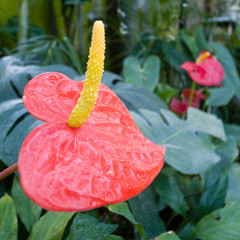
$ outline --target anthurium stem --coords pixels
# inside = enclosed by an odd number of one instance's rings
[[[18,166],[17,167],[17,163],[16,163],[12,165],[6,169],[0,172],[0,180],[2,180],[17,170]]]
[[[189,100],[188,107],[191,107],[193,98],[196,85],[196,84],[193,80],[192,82],[192,86],[190,95]]]

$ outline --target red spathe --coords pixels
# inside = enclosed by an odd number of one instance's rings
[[[210,56],[199,62],[198,64],[191,62],[188,61],[182,64],[181,67],[182,68],[186,70],[193,81],[194,81],[200,85],[209,86],[221,86],[221,82],[223,81],[224,75],[224,70],[222,66],[215,58],[210,55]]]
[[[160,171],[163,165],[165,148],[157,145],[146,139],[137,127],[123,103],[109,88],[101,83],[99,94],[96,105],[87,121],[80,128],[72,128],[67,125],[67,120],[79,97],[83,86],[83,82],[76,82],[59,73],[45,73],[34,78],[26,86],[23,99],[25,105],[31,114],[41,120],[48,122],[34,129],[25,140],[20,151],[18,163],[21,185],[26,194],[36,203],[45,209],[55,211],[81,211],[95,208],[124,201],[138,194],[150,184]]]

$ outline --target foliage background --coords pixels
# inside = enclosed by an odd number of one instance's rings
[[[82,213],[64,213],[46,212],[34,204],[22,191],[17,173],[1,181],[0,186],[0,239],[103,239],[110,240],[133,239],[186,240],[191,239],[212,240],[216,239],[231,240],[240,240],[240,199],[239,195],[240,181],[239,147],[240,143],[240,88],[239,69],[240,24],[237,17],[239,1],[213,0],[209,1],[163,0],[54,0],[50,1],[36,0],[9,0],[0,2],[0,127],[0,169],[4,169],[17,161],[19,149],[26,135],[41,122],[28,114],[21,100],[24,87],[30,79],[41,73],[49,71],[58,71],[78,81],[84,79],[92,24],[97,19],[103,20],[106,28],[107,46],[105,69],[103,83],[110,87],[122,100],[130,111],[133,118],[140,129],[148,139],[167,148],[165,166],[159,175],[149,187],[140,194],[126,202]],[[225,75],[221,88],[211,87],[203,89],[209,98],[197,109],[189,108],[186,115],[175,115],[168,107],[173,96],[179,96],[181,90],[191,86],[191,79],[179,66],[186,61],[194,61],[202,50],[211,51],[224,67]]]

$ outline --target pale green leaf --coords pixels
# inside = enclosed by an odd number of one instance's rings
[[[16,210],[19,216],[29,232],[31,231],[32,227],[38,220],[41,214],[42,210],[41,208],[34,203],[33,204],[32,200],[27,197],[23,191],[20,184],[19,178],[16,175],[14,178],[12,189],[12,197],[13,197],[16,208]]]
[[[18,228],[16,212],[14,204],[14,202],[11,197],[6,194],[6,195],[1,198],[0,201],[0,239],[5,240],[17,240],[18,238]]]
[[[50,211],[43,215],[38,222],[34,225],[30,236],[28,240],[61,240],[66,226],[69,220],[70,220],[74,213],[66,213],[50,212]]]
[[[123,216],[128,219],[131,223],[136,224],[137,224],[137,222],[134,217],[130,210],[128,205],[127,202],[123,202],[113,205],[111,205],[107,207],[110,211],[118,214]]]
[[[166,148],[165,161],[174,168],[183,173],[192,174],[197,174],[202,173],[209,169],[218,162],[220,158],[203,138],[199,137],[196,133],[205,133],[219,138],[223,140],[226,140],[222,121],[215,116],[193,108],[189,108],[186,120],[179,119],[174,113],[162,109],[159,114],[156,112],[150,111],[146,109],[139,109],[143,117],[135,112],[131,112],[132,116],[139,128],[147,138],[159,145],[164,145]]]
[[[195,239],[204,240],[239,240],[240,232],[240,206],[227,206],[223,208],[215,211],[201,219],[199,223],[196,226],[193,232],[193,236]]]

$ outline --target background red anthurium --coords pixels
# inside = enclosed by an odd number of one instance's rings
[[[208,52],[205,51],[200,54],[195,63],[187,61],[188,62],[183,63],[180,67],[186,70],[193,81],[194,81],[200,85],[209,86],[221,86],[221,82],[223,81],[224,75],[224,70],[222,66],[219,61],[218,61]]]
[[[88,119],[80,128],[70,128],[67,122],[72,110],[76,104],[83,88],[83,82],[74,81],[59,73],[46,73],[33,78],[25,87],[23,99],[25,105],[29,112],[37,118],[47,122],[33,130],[26,138],[20,151],[18,163],[21,185],[26,194],[36,203],[45,209],[55,211],[78,211],[87,210],[124,201],[138,194],[149,185],[158,174],[163,165],[165,148],[157,145],[147,140],[137,127],[123,103],[109,88],[101,84],[96,104]]]
[[[176,98],[175,97],[171,100],[170,105],[171,110],[177,113],[186,113],[188,108],[191,91],[191,89],[185,89],[181,92],[181,96],[182,100],[180,100]],[[191,105],[191,107],[198,108],[199,108],[200,104],[200,100],[202,100],[206,99],[206,95],[197,90],[195,90],[194,93]]]

